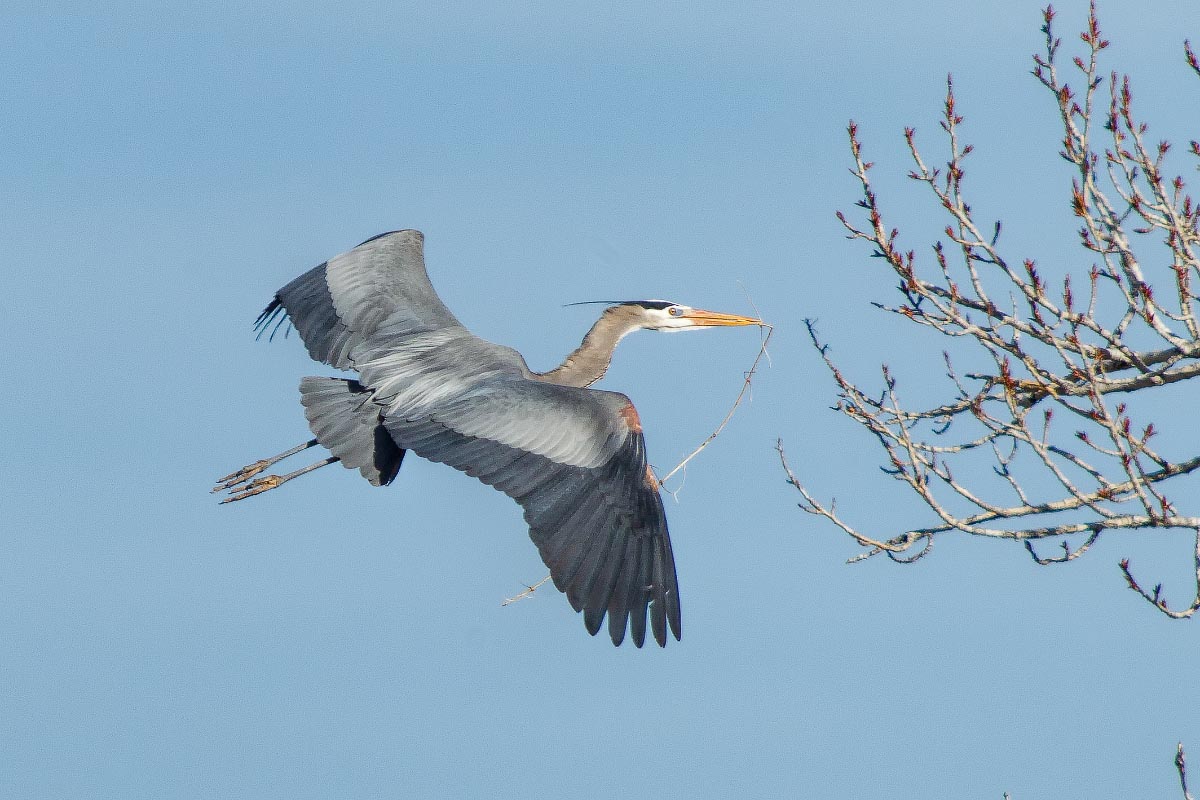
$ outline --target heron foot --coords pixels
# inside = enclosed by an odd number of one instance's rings
[[[227,503],[248,498],[277,487],[283,483],[321,467],[341,460],[335,456],[330,456],[313,464],[283,475],[270,475],[256,478],[263,470],[288,457],[319,444],[316,438],[273,457],[259,460],[219,480],[212,492],[228,491],[231,495],[219,502]]]
[[[260,473],[274,462],[268,459],[262,459],[219,479],[216,485],[210,492],[215,493],[227,490],[232,490],[253,478]]]
[[[276,475],[268,475],[254,480],[239,489],[231,489],[231,495],[219,502],[223,504],[245,499],[275,488],[282,484],[287,478]],[[251,477],[263,468],[259,467],[247,477]],[[240,481],[232,485],[235,487],[242,482]]]

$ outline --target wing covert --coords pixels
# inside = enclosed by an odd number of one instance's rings
[[[403,230],[379,235],[328,261],[326,267],[326,279],[333,304],[342,323],[348,328],[368,336],[387,321],[403,320],[430,329],[461,325],[437,295],[427,275],[423,254],[424,236],[419,230]]]
[[[273,334],[286,319],[298,331],[311,357],[339,369],[354,369],[350,352],[370,339],[383,324],[402,324],[412,329],[432,330],[447,327],[460,327],[460,323],[438,297],[428,277],[423,258],[423,234],[414,230],[402,230],[379,235],[305,273],[280,289],[255,323],[256,330]]]

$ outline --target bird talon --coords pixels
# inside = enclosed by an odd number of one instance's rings
[[[232,502],[248,498],[266,491],[276,488],[284,482],[280,476],[276,475],[269,475],[255,480],[230,496],[220,501],[221,504]]]
[[[215,493],[231,489],[247,481],[260,473],[270,465],[270,461],[262,459],[219,479],[216,486],[210,492]]]

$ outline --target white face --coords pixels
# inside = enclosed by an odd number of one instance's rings
[[[641,327],[653,330],[670,332],[684,330],[689,330],[712,327],[758,325],[762,322],[755,318],[698,309],[680,304],[670,304],[662,308],[643,308],[639,323]]]
[[[690,307],[676,304],[663,309],[648,309],[647,313],[653,322],[648,327],[653,330],[669,332],[675,332],[683,330],[693,330],[701,328],[693,319],[688,318],[688,314],[695,311]]]

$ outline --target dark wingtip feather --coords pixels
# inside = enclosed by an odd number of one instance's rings
[[[664,551],[661,540],[655,542],[652,566],[653,597],[650,606],[650,619],[654,638],[661,648],[666,646],[667,610],[666,595],[667,591],[664,558]]]
[[[627,617],[617,615],[610,609],[609,616],[609,632],[610,638],[614,646],[620,646],[624,639],[626,633]]]
[[[681,640],[681,605],[672,548],[668,537],[663,537],[660,546],[663,552],[663,560],[668,570],[669,582],[665,589],[667,618],[672,632],[677,642]]]
[[[665,614],[661,609],[664,604],[656,598],[650,605],[651,626],[655,642],[661,647],[666,647],[666,633]]]
[[[629,587],[630,597],[630,632],[636,647],[641,648],[644,643],[646,631],[646,620],[648,601],[648,587],[651,581],[651,569],[649,549],[643,537],[637,537],[638,544],[636,557],[633,563],[635,569],[632,577],[633,581]]]
[[[258,329],[264,326],[271,317],[281,308],[282,303],[276,294],[260,314],[255,321],[254,328]]]
[[[605,609],[585,608],[584,615],[585,627],[590,635],[595,636],[601,628],[605,615]]]
[[[632,640],[637,648],[642,648],[645,641],[646,626],[645,619],[645,607],[637,608],[631,610],[630,625],[630,631]]]
[[[261,337],[282,312],[283,318],[275,325],[275,329],[270,333],[269,340],[273,338],[275,331],[283,321],[287,319],[286,312],[283,308],[282,303],[277,294],[256,319],[253,328],[256,333],[256,340],[260,339]]]
[[[605,616],[613,611],[613,599],[618,595],[617,584],[628,546],[627,542],[613,542],[613,552],[605,554],[605,563],[597,572],[586,600],[586,609],[596,615],[596,625],[598,629]],[[624,623],[622,619],[622,639],[624,634]]]

